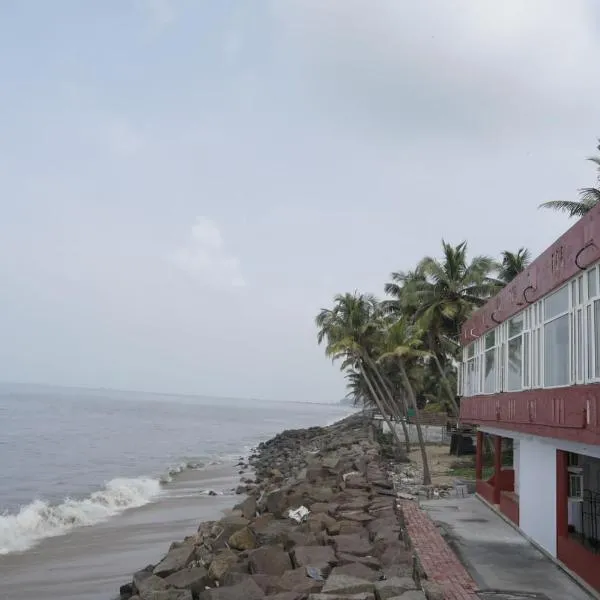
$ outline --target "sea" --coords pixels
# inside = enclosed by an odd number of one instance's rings
[[[119,586],[129,581],[133,572],[159,560],[173,541],[194,533],[200,521],[218,519],[240,499],[234,494],[240,478],[238,462],[260,443],[285,429],[330,424],[350,414],[353,409],[337,404],[300,403],[174,395],[7,384],[0,384],[0,600],[108,600],[118,597]]]

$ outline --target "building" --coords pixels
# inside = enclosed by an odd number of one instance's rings
[[[478,425],[476,464],[478,494],[516,524],[532,541],[600,592],[600,206],[596,206],[536,259],[528,268],[468,320],[462,330],[463,361],[460,369],[461,423]]]

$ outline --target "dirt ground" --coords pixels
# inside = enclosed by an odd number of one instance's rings
[[[433,486],[442,486],[453,485],[456,478],[456,474],[451,473],[452,466],[459,462],[463,464],[469,461],[469,457],[464,457],[458,458],[454,455],[449,455],[449,445],[434,444],[426,446]],[[411,462],[418,466],[422,470],[422,460],[420,448],[415,445],[412,449],[409,457]]]

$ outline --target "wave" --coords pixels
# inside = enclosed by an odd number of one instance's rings
[[[169,467],[165,474],[160,477],[160,483],[164,484],[171,483],[175,476],[187,470],[198,470],[202,469],[206,466],[204,462],[198,461],[186,461],[173,466]]]
[[[0,555],[26,551],[43,539],[62,535],[75,528],[97,524],[130,508],[140,507],[148,503],[156,496],[160,494],[161,486],[159,479],[141,477],[139,478],[117,478],[108,482],[103,489],[93,493],[89,497],[79,500],[67,498],[60,504],[52,505],[42,500],[36,500],[22,507],[17,514],[8,514],[0,516]]]

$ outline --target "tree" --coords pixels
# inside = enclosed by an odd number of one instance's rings
[[[522,247],[515,253],[508,251],[502,252],[502,257],[500,262],[498,265],[498,273],[497,278],[500,284],[507,284],[513,280],[516,276],[527,268],[531,261],[530,251],[527,249]]]
[[[578,190],[580,201],[566,201],[560,200],[548,201],[540,204],[538,208],[546,208],[560,212],[564,212],[570,217],[581,217],[591,210],[595,206],[600,202],[600,189],[597,187],[588,187]],[[592,162],[596,165],[598,174],[596,179],[600,184],[600,157],[588,157],[588,160]],[[596,148],[600,151],[600,142]]]
[[[380,333],[380,329],[377,317],[379,313],[374,296],[356,293],[335,296],[333,309],[322,309],[315,319],[318,330],[317,338],[319,344],[326,342],[325,354],[334,360],[342,360],[341,370],[352,369],[361,375],[369,395],[381,414],[398,444],[403,445],[388,415],[396,413],[395,407],[389,403],[375,379],[377,370],[369,358],[369,352],[373,347],[375,341]]]
[[[422,342],[418,336],[414,336],[412,329],[403,318],[390,323],[386,333],[383,352],[379,358],[380,363],[390,362],[397,367],[404,389],[403,401],[406,407],[406,397],[407,395],[415,414],[415,423],[423,465],[423,483],[427,485],[431,484],[431,479],[426,448],[421,425],[420,415],[413,384],[409,375],[411,368],[416,366],[420,360],[426,357],[428,353],[420,349]]]

